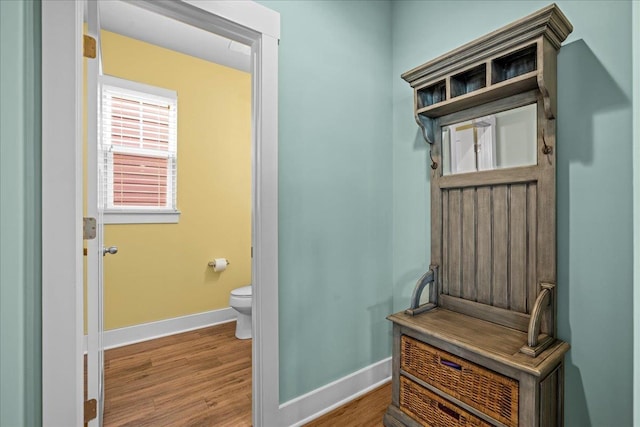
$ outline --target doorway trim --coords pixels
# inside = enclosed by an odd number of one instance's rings
[[[42,382],[43,425],[82,425],[83,377],[82,348],[83,330],[82,181],[82,61],[81,50],[83,3],[72,0],[43,0],[42,5],[42,306]],[[280,34],[280,17],[278,13],[254,2],[231,2],[204,0],[164,1],[130,1],[146,9],[163,14],[252,46],[252,129],[253,238],[254,256],[252,265],[253,291],[253,426],[280,425],[279,396],[278,280],[278,45]]]
[[[632,13],[632,114],[633,177],[633,257],[634,261],[633,270],[633,310],[634,322],[633,361],[633,426],[640,426],[640,261],[639,257],[640,253],[640,145],[640,1],[631,1]]]

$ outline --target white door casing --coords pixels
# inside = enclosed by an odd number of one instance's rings
[[[82,262],[82,135],[81,86],[77,83],[82,81],[81,43],[82,33],[82,3],[71,0],[42,2],[42,249],[42,398],[44,426],[80,426],[82,421],[83,373],[82,335],[83,331]]]
[[[82,358],[83,315],[82,294],[82,78],[81,40],[82,36],[82,3],[71,0],[43,0],[42,5],[42,167],[43,327],[43,425],[48,426],[82,426],[83,377]],[[253,243],[254,257],[252,265],[253,291],[253,426],[279,426],[278,283],[278,182],[277,145],[278,43],[280,27],[279,14],[254,2],[231,2],[206,0],[170,1],[143,1],[131,2],[139,6],[252,46],[253,68],[252,123],[253,127],[252,156]]]

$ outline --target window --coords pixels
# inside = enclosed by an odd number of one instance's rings
[[[105,223],[140,223],[177,222],[179,214],[176,204],[177,174],[177,92],[103,75],[102,81],[102,108],[101,112],[102,124],[102,180],[105,190]]]

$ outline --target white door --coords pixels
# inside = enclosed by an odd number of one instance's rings
[[[472,121],[469,121],[450,126],[451,142],[450,151],[451,149],[451,172],[455,174],[458,173],[464,173],[477,171],[476,150],[476,133]]]
[[[104,402],[103,300],[103,256],[117,252],[116,247],[105,248],[103,240],[103,226],[104,194],[102,164],[99,160],[102,145],[100,112],[101,108],[100,95],[100,77],[102,73],[100,39],[99,0],[89,0],[87,4],[87,34],[95,40],[95,58],[86,58],[87,86],[85,97],[87,116],[87,175],[86,202],[87,216],[96,220],[96,238],[87,242],[87,298],[86,302],[87,338],[87,399],[97,399],[97,416],[89,422],[89,427],[102,426]]]

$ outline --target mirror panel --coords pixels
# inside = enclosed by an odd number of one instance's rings
[[[537,136],[536,123],[537,103],[449,125],[442,127],[442,143],[443,175],[474,172],[488,170],[533,165],[537,165]]]

